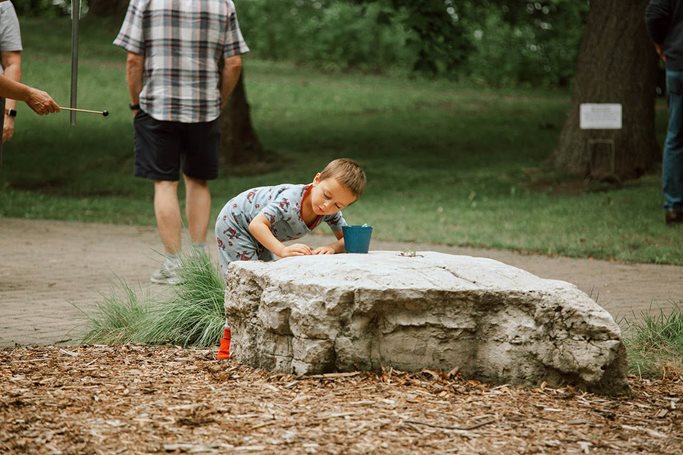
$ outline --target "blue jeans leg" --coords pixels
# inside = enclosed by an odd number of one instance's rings
[[[683,210],[683,71],[677,71],[667,70],[667,86],[669,110],[668,129],[664,146],[662,166],[662,183],[665,209]]]

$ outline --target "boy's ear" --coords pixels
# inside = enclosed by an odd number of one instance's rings
[[[321,174],[319,171],[315,176],[313,180],[313,182],[316,186],[320,181],[320,178]]]

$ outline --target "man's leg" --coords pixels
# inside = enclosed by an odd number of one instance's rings
[[[182,223],[180,210],[177,193],[178,181],[155,181],[154,186],[154,207],[158,230],[165,250],[166,255],[174,256],[180,253],[181,247],[181,227]]]
[[[183,165],[183,173],[186,189],[186,215],[189,233],[192,241],[196,249],[206,251],[206,241],[211,205],[211,197],[207,181],[217,178],[218,172],[218,154],[220,143],[220,127],[218,119],[214,121],[184,125],[182,139],[182,145],[185,151],[185,159]]]
[[[662,183],[664,198],[664,208],[668,211],[683,212],[683,72],[667,70],[667,84],[669,111],[668,130],[664,146],[662,166]]]
[[[177,194],[181,157],[177,122],[158,121],[143,111],[139,111],[136,115],[134,121],[135,135],[135,175],[154,181],[154,211],[159,235],[164,247],[165,259],[160,269],[152,274],[151,281],[158,284],[178,284],[180,280],[178,272],[180,265],[179,254],[181,250],[181,213]]]
[[[186,205],[185,209],[190,237],[194,245],[205,245],[211,207],[211,197],[207,181],[197,179],[184,175],[186,190]]]

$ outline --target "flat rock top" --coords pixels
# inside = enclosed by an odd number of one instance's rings
[[[368,254],[348,254],[303,256],[284,258],[274,262],[267,263],[256,261],[235,262],[230,266],[248,270],[260,276],[267,276],[272,283],[278,281],[331,288],[396,289],[423,289],[451,291],[456,290],[484,289],[513,291],[547,291],[574,288],[571,284],[561,281],[543,279],[523,270],[492,259],[424,251],[408,254],[396,251],[373,251]]]

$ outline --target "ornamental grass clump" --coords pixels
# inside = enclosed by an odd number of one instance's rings
[[[88,315],[89,330],[81,341],[86,344],[121,344],[134,342],[140,327],[148,317],[149,305],[142,301],[135,291],[128,286],[122,279],[119,283],[123,295],[114,295],[110,297],[105,297],[103,302],[97,305],[96,315]]]
[[[217,268],[204,253],[194,253],[181,258],[181,284],[174,286],[169,294],[155,299],[139,297],[126,283],[122,281],[123,296],[114,296],[107,298],[98,306],[96,314],[89,317],[89,329],[82,341],[87,344],[123,344],[127,343],[150,344],[170,344],[188,346],[208,347],[216,345],[220,339],[224,323],[223,281]]]
[[[629,368],[632,374],[640,376],[666,378],[683,376],[683,312],[680,304],[674,304],[672,310],[667,313],[661,310],[656,314],[649,312],[643,312],[638,318],[634,317],[632,321],[625,320],[625,342],[628,354]]]
[[[224,325],[224,286],[222,278],[217,268],[204,253],[196,253],[182,257],[180,273],[181,284],[175,286],[173,295],[169,300],[155,303],[150,316],[140,328],[142,338],[146,344],[172,344],[184,346],[213,346],[220,340]]]

